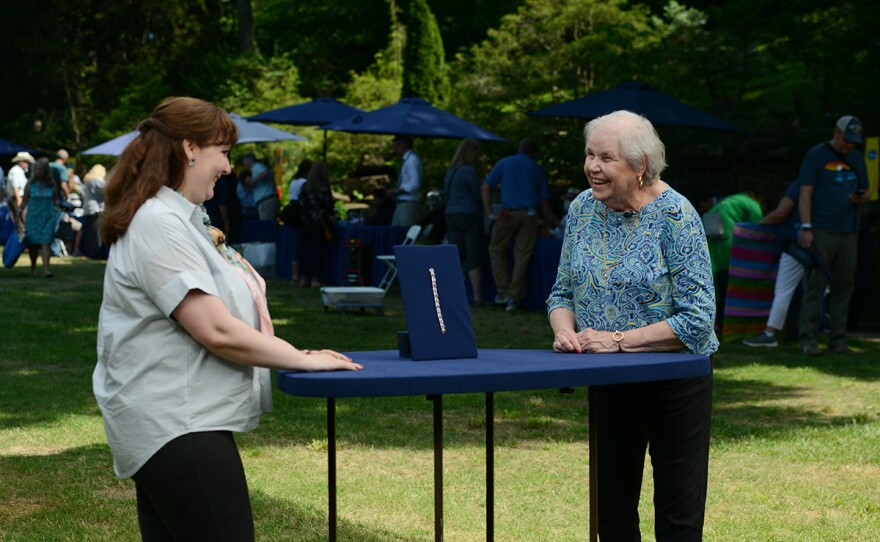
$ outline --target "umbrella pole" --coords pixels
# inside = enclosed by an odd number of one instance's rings
[[[327,145],[327,130],[323,130],[323,161],[326,165]]]

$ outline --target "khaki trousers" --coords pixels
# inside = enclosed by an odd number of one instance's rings
[[[524,301],[526,279],[531,257],[533,253],[538,231],[538,223],[536,215],[529,215],[528,210],[508,210],[505,218],[496,221],[493,225],[489,249],[490,259],[497,295],[507,296],[519,305]],[[514,265],[512,275],[509,271],[507,262],[510,242],[514,241]]]
[[[832,278],[830,295],[828,299],[829,323],[828,346],[831,348],[846,345],[845,336],[849,311],[849,304],[854,289],[857,260],[857,252],[858,232],[839,233],[814,230],[814,244],[829,270]],[[825,287],[825,278],[819,267],[805,271],[803,286],[804,290],[799,328],[800,332],[799,340],[802,346],[816,346],[821,322],[823,294]]]

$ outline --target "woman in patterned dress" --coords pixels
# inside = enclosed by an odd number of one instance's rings
[[[36,161],[32,177],[25,189],[22,206],[22,211],[25,215],[25,230],[30,241],[29,255],[31,263],[30,276],[36,275],[36,265],[38,253],[41,257],[43,265],[43,276],[48,278],[53,276],[49,269],[49,262],[51,255],[50,245],[54,238],[57,222],[57,209],[59,202],[59,196],[58,189],[52,178],[47,158],[42,158]]]
[[[553,350],[567,353],[678,352],[712,355],[719,346],[714,332],[715,298],[707,243],[700,217],[689,201],[659,178],[666,165],[664,147],[649,120],[630,112],[618,111],[590,121],[583,130],[586,142],[584,171],[591,187],[571,203],[556,282],[546,304],[554,337]],[[712,375],[661,382],[601,386],[596,389],[598,402],[599,534],[603,541],[640,541],[638,506],[646,448],[650,451],[654,477],[655,531],[657,541],[701,541],[706,498],[712,385]]]

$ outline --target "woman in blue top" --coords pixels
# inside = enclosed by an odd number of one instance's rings
[[[651,123],[639,115],[619,110],[587,123],[584,133],[586,142],[584,171],[591,187],[571,203],[556,282],[547,302],[556,352],[597,353],[682,351],[712,356],[719,344],[713,330],[715,298],[707,244],[700,217],[689,201],[659,178],[666,165],[664,147]],[[640,540],[638,506],[646,450],[649,446],[654,474],[655,531],[657,540],[701,540],[707,483],[712,380],[710,376],[661,382],[601,386],[596,389],[598,404],[599,534],[602,541]]]
[[[22,206],[22,211],[25,215],[25,230],[30,241],[29,255],[31,263],[30,275],[35,276],[37,255],[42,255],[43,277],[52,277],[49,267],[49,262],[51,254],[50,245],[54,239],[57,222],[56,214],[59,201],[59,194],[57,186],[51,176],[48,159],[42,158],[36,161],[32,177],[25,188]]]
[[[479,158],[480,150],[479,144],[476,140],[469,138],[461,142],[451,162],[444,181],[445,215],[447,226],[447,234],[449,242],[458,246],[463,271],[469,280],[473,291],[473,306],[480,306],[484,304],[481,288],[481,259],[484,235],[484,219],[480,189],[481,179],[475,167]]]

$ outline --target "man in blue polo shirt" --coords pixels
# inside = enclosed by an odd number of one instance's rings
[[[850,299],[854,288],[857,259],[857,243],[860,226],[862,206],[869,201],[867,171],[864,156],[856,147],[863,143],[862,125],[858,118],[847,114],[837,121],[830,141],[821,143],[808,150],[801,165],[799,177],[800,189],[799,209],[801,221],[798,243],[807,250],[814,245],[830,271],[829,322],[828,348],[830,352],[846,354],[851,352],[845,340]],[[804,293],[799,328],[799,339],[804,354],[821,355],[817,340],[821,319],[822,295],[824,288],[824,277],[819,269],[806,270],[804,281]]]
[[[528,267],[533,253],[539,226],[539,215],[550,218],[549,193],[546,173],[536,162],[537,144],[527,137],[519,143],[517,154],[503,158],[496,163],[481,186],[481,193],[485,213],[493,222],[489,251],[492,271],[496,286],[496,304],[506,304],[506,310],[512,311],[523,306]],[[491,190],[501,185],[501,212],[492,214],[490,199]],[[511,240],[515,243],[513,273],[509,272],[507,261]]]

